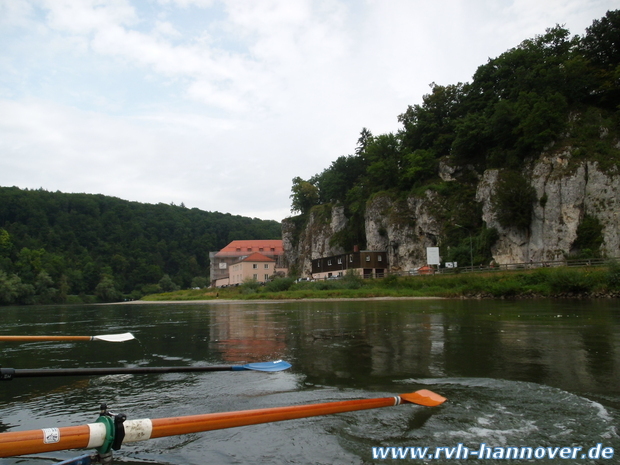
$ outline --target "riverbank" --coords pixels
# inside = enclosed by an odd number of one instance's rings
[[[146,296],[137,302],[148,302],[229,301],[249,300],[254,302],[263,300],[267,301],[345,299],[397,299],[438,298],[518,299],[547,298],[620,298],[620,266],[614,262],[601,267],[568,268],[564,267],[511,271],[496,271],[481,273],[458,273],[400,277],[392,274],[385,278],[366,280],[354,275],[348,275],[340,279],[312,282],[297,282],[291,278],[281,278],[265,284],[248,281],[240,286],[227,288],[186,290]]]
[[[273,303],[274,301],[281,302],[293,302],[303,300],[306,302],[315,302],[335,300],[342,301],[396,301],[419,300],[442,300],[446,297],[431,296],[423,297],[389,297],[369,297],[349,298],[345,297],[341,298],[331,298],[327,297],[323,298],[291,299],[228,299],[216,297],[216,298],[197,300],[193,299],[169,300],[140,300],[121,302],[125,304],[200,304],[211,303],[218,304],[233,303],[237,304],[250,303]]]

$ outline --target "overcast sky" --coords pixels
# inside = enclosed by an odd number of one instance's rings
[[[399,130],[397,118],[409,105],[420,104],[432,81],[442,85],[469,82],[477,67],[507,50],[559,23],[580,36],[593,21],[618,8],[617,0],[143,0],[0,0],[0,185],[68,192],[98,193],[146,203],[165,203],[279,221],[290,215],[290,193],[292,177],[308,178],[328,167],[338,156],[352,154],[361,130],[365,127],[376,135]]]

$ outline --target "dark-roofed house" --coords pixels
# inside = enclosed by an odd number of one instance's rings
[[[344,276],[349,270],[365,278],[371,278],[384,277],[389,268],[387,251],[355,251],[348,253],[320,258],[312,260],[312,279],[321,279],[336,278]]]

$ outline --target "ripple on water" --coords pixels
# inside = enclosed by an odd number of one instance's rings
[[[478,450],[483,442],[489,447],[508,446],[551,447],[582,446],[585,451],[599,443],[620,450],[620,440],[616,425],[620,419],[618,411],[586,398],[551,387],[532,383],[491,379],[464,378],[412,379],[397,382],[406,385],[417,385],[416,389],[426,387],[447,397],[448,401],[440,407],[432,408],[416,407],[390,410],[389,414],[374,415],[370,412],[365,413],[367,422],[364,427],[359,417],[343,427],[343,445],[352,450],[367,450],[366,461],[371,459],[370,451],[372,446],[417,447],[454,447],[461,443],[472,450]],[[484,463],[494,463],[486,459]]]

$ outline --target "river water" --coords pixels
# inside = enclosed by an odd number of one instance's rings
[[[137,340],[122,343],[72,342],[0,343],[0,365],[17,369],[48,368],[238,364],[283,359],[294,365],[288,370],[271,374],[253,371],[46,378],[21,378],[0,382],[0,431],[15,431],[93,423],[102,401],[131,419],[166,417],[390,396],[427,388],[448,398],[444,405],[432,408],[408,405],[156,439],[124,446],[113,454],[115,463],[145,463],[178,465],[229,464],[330,464],[419,463],[423,461],[373,458],[372,447],[454,447],[460,444],[473,450],[486,446],[580,447],[586,452],[598,444],[617,451],[612,459],[550,459],[534,460],[538,463],[620,464],[620,301],[579,301],[375,300],[363,301],[147,304],[17,307],[0,308],[0,334],[85,335],[132,332]],[[75,450],[0,459],[3,464],[45,465],[82,454]],[[434,460],[438,463],[472,463],[478,460]],[[491,458],[480,463],[507,463]]]

